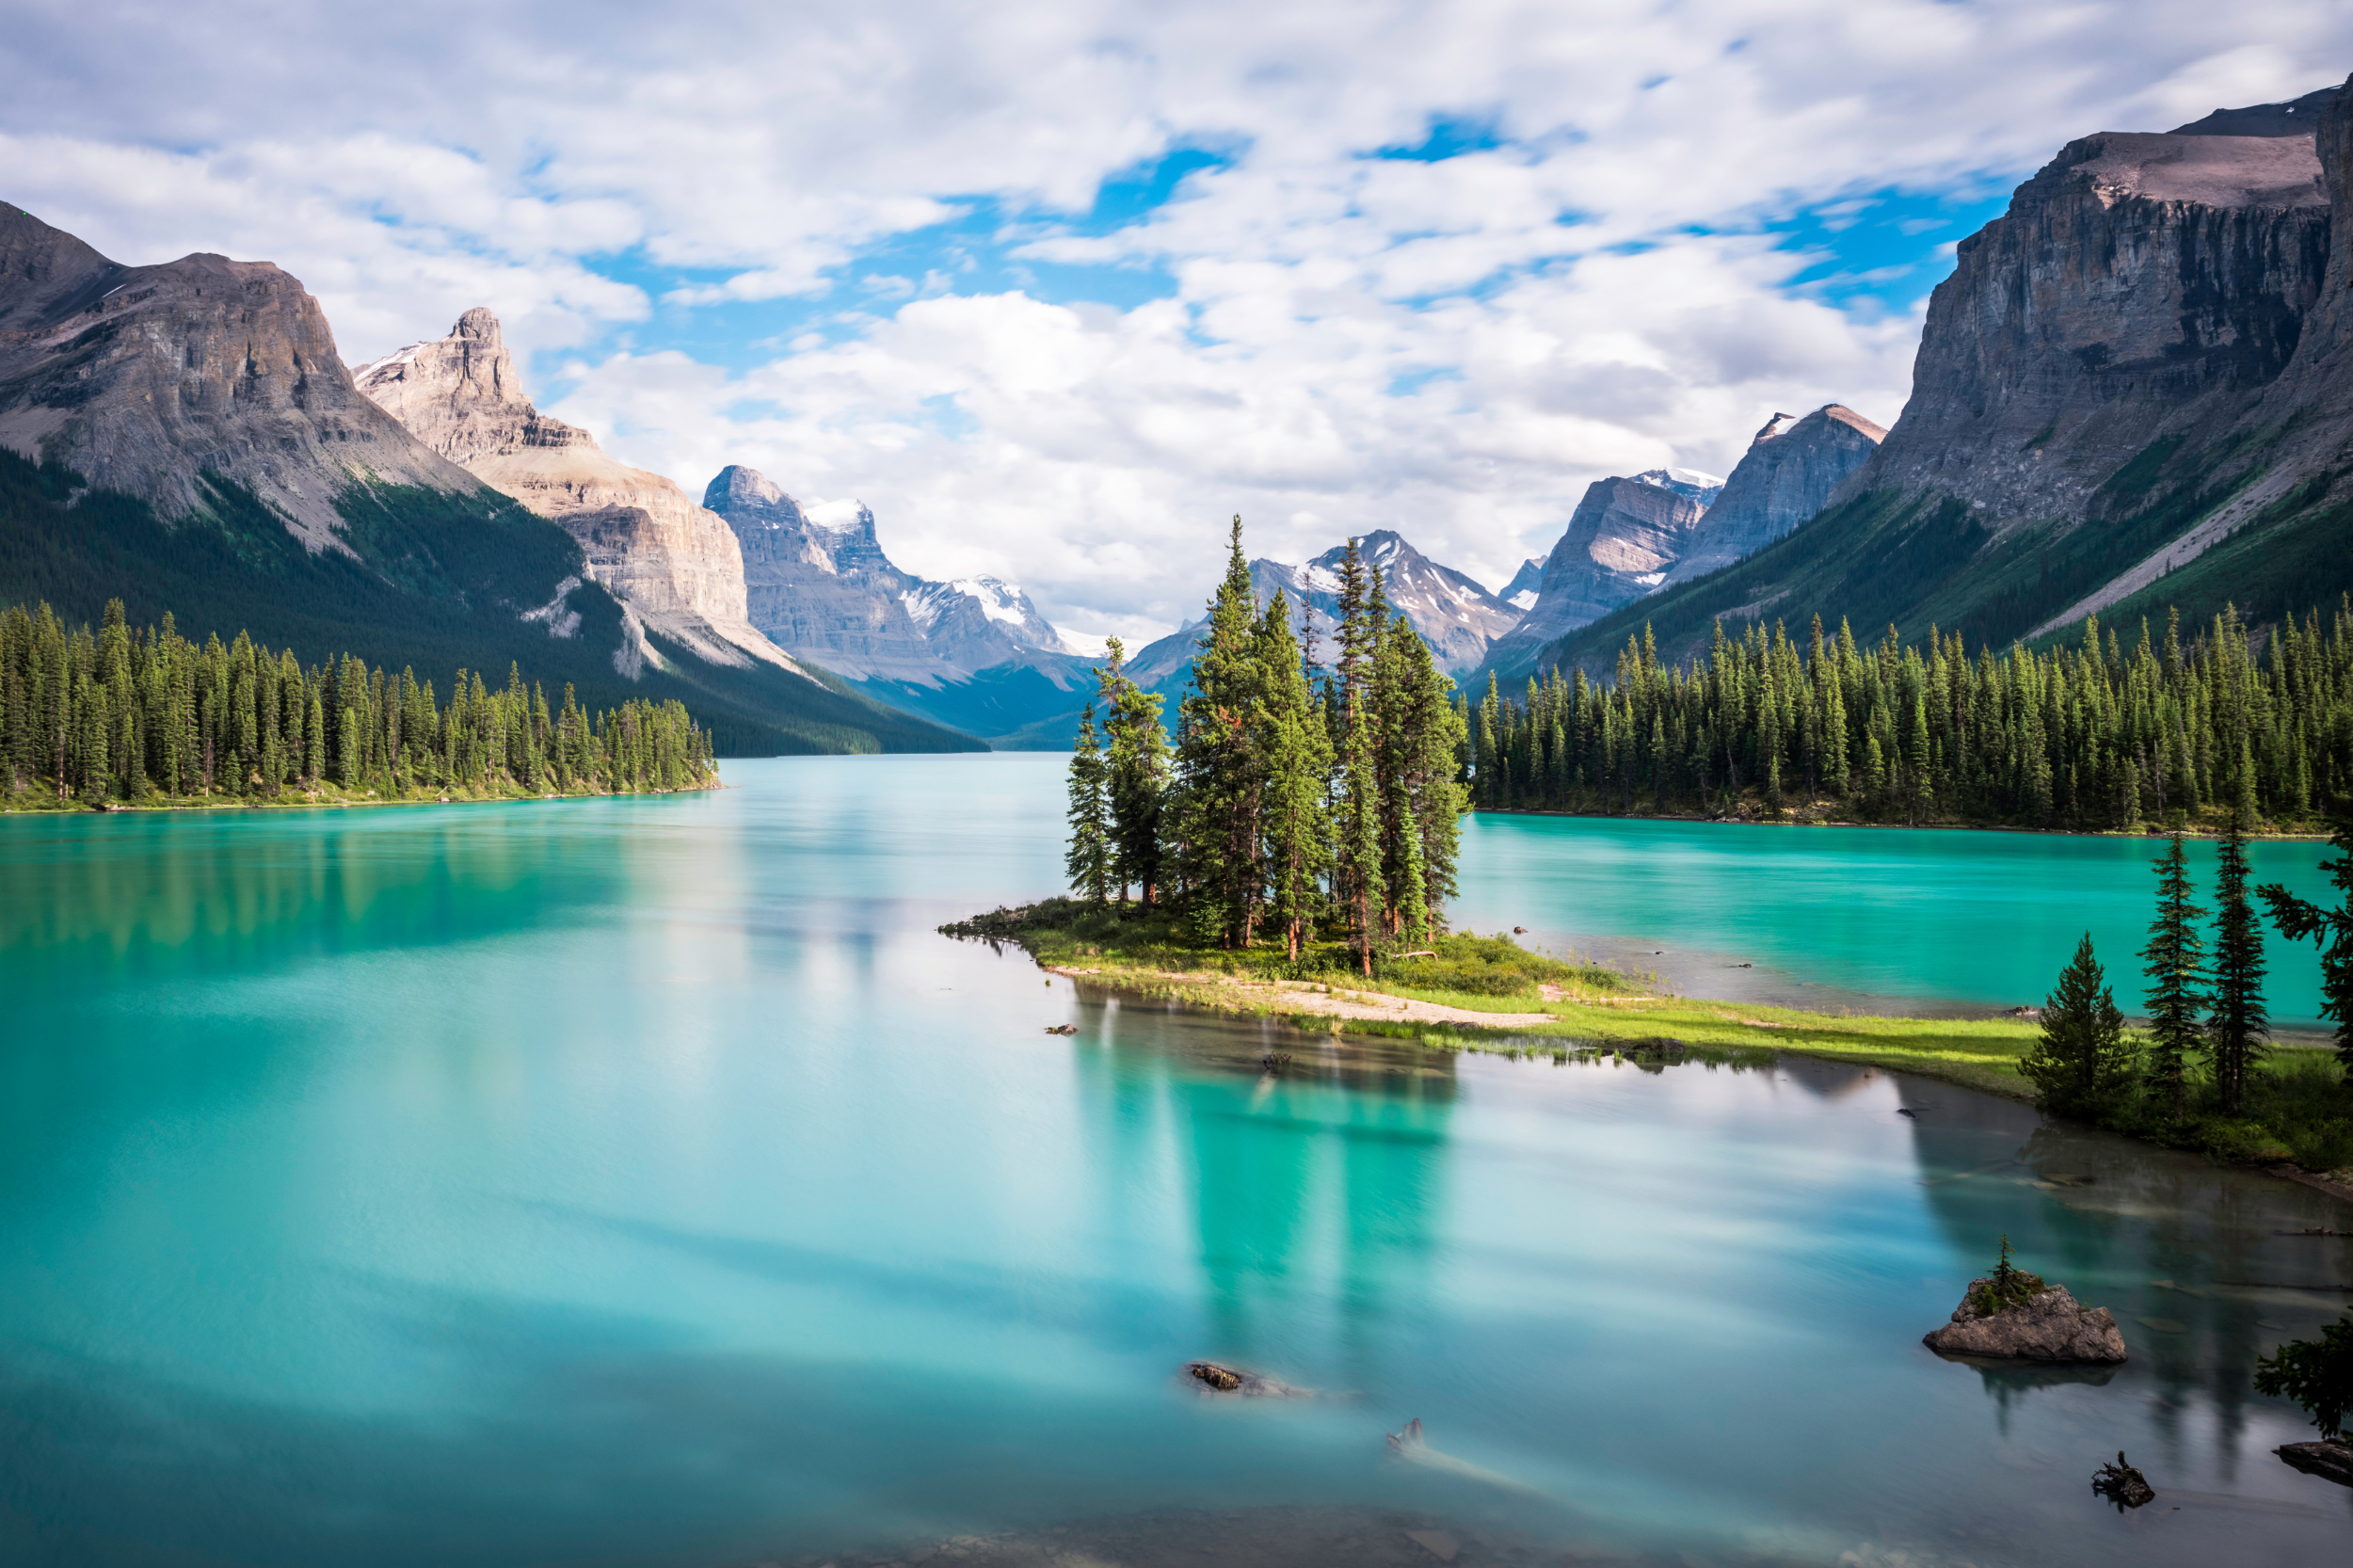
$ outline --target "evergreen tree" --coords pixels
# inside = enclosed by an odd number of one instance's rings
[[[1107,902],[1111,879],[1112,855],[1106,790],[1107,765],[1099,745],[1095,720],[1095,704],[1091,698],[1082,712],[1068,776],[1068,820],[1070,834],[1064,867],[1072,888],[1079,896],[1097,904]]]
[[[2269,1397],[2284,1397],[2300,1405],[2314,1422],[2324,1439],[2343,1440],[2346,1416],[2353,1416],[2353,1315],[2325,1327],[2318,1341],[2288,1341],[2269,1356],[2259,1359],[2253,1382],[2258,1392]]]
[[[1193,666],[1192,690],[1180,704],[1169,816],[1175,862],[1197,936],[1230,949],[1250,946],[1264,888],[1258,837],[1270,744],[1266,670],[1254,624],[1257,609],[1238,517],[1232,520],[1227,569],[1209,605],[1206,631]]]
[[[1302,653],[1289,630],[1289,599],[1280,591],[1271,599],[1257,626],[1257,656],[1264,671],[1266,724],[1265,742],[1264,858],[1269,918],[1282,929],[1289,959],[1298,962],[1323,905],[1319,881],[1332,863],[1331,828],[1327,801],[1333,753],[1328,733],[1315,707]]]
[[[2158,884],[2157,912],[2142,952],[2149,987],[2146,998],[2150,1020],[2147,1077],[2150,1087],[2169,1102],[2177,1120],[2185,1112],[2185,1068],[2188,1056],[2203,1043],[2200,1018],[2207,1000],[2201,988],[2204,976],[2204,945],[2198,924],[2206,912],[2191,903],[2182,833],[2172,833],[2166,855],[2156,862]]]
[[[2242,1109],[2248,1072],[2262,1053],[2268,1028],[2262,985],[2265,970],[2261,928],[2248,896],[2244,807],[2233,815],[2219,841],[2217,921],[2208,1048],[2216,1086],[2224,1114],[2235,1114]]]
[[[2337,1055],[2349,1080],[2353,1079],[2353,800],[2339,799],[2329,816],[2330,842],[2339,857],[2319,863],[2339,893],[2339,906],[2330,910],[2291,894],[2282,884],[2265,885],[2258,890],[2284,938],[2296,943],[2311,937],[2321,943],[2323,1016],[2334,1020]]]
[[[2020,1072],[2037,1086],[2037,1107],[2048,1113],[2093,1121],[2116,1110],[2133,1076],[2133,1050],[2122,1031],[2122,1020],[2087,933],[2046,1003],[2040,1040],[2020,1062]]]
[[[1098,672],[1098,696],[1105,707],[1104,728],[1108,738],[1106,784],[1111,824],[1111,880],[1118,886],[1120,902],[1126,903],[1129,887],[1137,888],[1143,907],[1154,908],[1160,877],[1162,807],[1167,779],[1166,736],[1160,721],[1161,696],[1145,691],[1126,674],[1124,648],[1116,637],[1109,640],[1107,664]]]

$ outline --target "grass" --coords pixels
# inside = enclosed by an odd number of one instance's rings
[[[706,781],[682,785],[676,792],[654,789],[616,792],[577,783],[568,788],[536,789],[497,778],[473,786],[459,784],[411,787],[404,790],[346,788],[324,780],[304,788],[290,786],[268,795],[241,795],[222,790],[204,794],[171,795],[152,790],[133,800],[107,799],[102,808],[108,811],[309,808],[334,806],[368,806],[591,797],[623,793],[685,792],[721,787],[715,773]],[[0,788],[0,814],[89,811],[93,806],[77,794],[59,798],[52,789],[33,788],[10,792]]]
[[[1421,957],[1376,954],[1373,977],[1364,978],[1344,941],[1319,938],[1294,962],[1276,946],[1232,951],[1200,945],[1178,916],[1058,899],[996,911],[940,928],[948,935],[1016,944],[1043,965],[1082,971],[1128,994],[1290,1023],[1304,1030],[1389,1036],[1440,1048],[1540,1055],[1600,1049],[1644,1057],[1670,1052],[1740,1063],[1783,1051],[1929,1077],[2012,1100],[2032,1101],[2035,1090],[2017,1064],[2040,1038],[2040,1023],[2019,1017],[1923,1018],[1811,1011],[1689,999],[1597,964],[1529,951],[1505,935],[1439,936]],[[2189,1115],[2177,1122],[2150,1100],[2136,1097],[2101,1121],[2111,1131],[2237,1163],[2292,1163],[2316,1173],[2353,1167],[2353,1089],[2330,1051],[2279,1045],[2256,1064],[2240,1115],[2222,1116],[2203,1080],[2192,1081]],[[1472,1016],[1447,1024],[1333,1016],[1302,1007],[1287,980],[1332,991],[1430,1002]]]

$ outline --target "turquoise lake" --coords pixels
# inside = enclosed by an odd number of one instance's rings
[[[1307,1038],[1047,983],[1023,956],[937,936],[940,921],[1060,887],[1060,758],[1012,756],[729,762],[726,792],[665,798],[347,811],[0,818],[0,1563],[16,1564],[589,1564],[739,1568],[1182,1508],[1404,1510],[1545,1544],[1548,1560],[1885,1565],[2312,1563],[2344,1557],[2353,1493],[2287,1469],[2269,1449],[2310,1433],[2297,1411],[2250,1391],[2254,1357],[2337,1318],[2353,1282],[2353,1241],[2281,1233],[2353,1225],[2319,1193],[2085,1132],[1948,1087],[1789,1057],[1769,1070],[1513,1059]],[[1483,817],[1467,825],[1459,922],[1647,966],[1685,991],[1863,1006],[1879,998],[1962,1010],[2040,1000],[2079,933],[2091,929],[2128,1009],[2150,888],[2150,841]],[[1977,1370],[1920,1347],[2007,1232],[2025,1262],[2118,1314],[2133,1358],[2111,1373]],[[1202,1397],[1176,1373],[1208,1355],[1319,1390],[1300,1402]],[[2274,1017],[2309,1025],[2317,1008],[2313,957],[2272,941]],[[2091,1469],[2122,1448],[2160,1498],[2121,1515],[2089,1492]],[[1414,1418],[1473,1475],[1392,1460],[1383,1437]],[[2317,893],[2316,844],[2262,844],[2258,873]],[[1287,1077],[1261,1074],[1271,1044],[1295,1054]]]

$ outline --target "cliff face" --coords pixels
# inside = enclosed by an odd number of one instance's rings
[[[1708,508],[1689,550],[1667,573],[1667,583],[1686,581],[1742,560],[1820,513],[1841,483],[1864,464],[1886,437],[1886,430],[1840,404],[1830,404],[1797,420],[1777,413],[1758,434]]]
[[[2007,215],[1960,245],[1956,271],[1931,296],[1910,402],[1892,433],[1849,493],[1885,487],[1955,496],[1968,503],[1996,535],[2021,520],[2080,520],[2103,508],[2101,487],[2161,434],[2230,418],[2291,362],[2327,265],[2330,216],[2312,137],[2108,133],[2074,141],[2016,193]]]
[[[202,477],[210,473],[243,485],[279,512],[310,550],[344,551],[337,499],[368,485],[411,486],[463,497],[481,493],[468,475],[422,446],[352,384],[321,308],[298,281],[274,265],[199,253],[161,265],[126,267],[11,206],[0,204],[0,443],[28,457],[60,460],[97,487],[138,496],[171,520],[206,504]]]
[[[2221,111],[2171,133],[2105,133],[2074,141],[2017,191],[2006,215],[1960,246],[1955,271],[1930,298],[1910,402],[1885,440],[1810,524],[1729,569],[1571,634],[1545,656],[1600,668],[1641,617],[1655,619],[1663,647],[1684,654],[1703,646],[1716,618],[1849,617],[1858,628],[1893,623],[1909,637],[1936,626],[1981,647],[2073,629],[2089,614],[2131,621],[2175,606],[2195,621],[2233,603],[2263,617],[2334,601],[2353,574],[2353,225],[2338,220],[2353,198],[2353,93],[2333,89],[2287,104]]]
[[[986,577],[942,583],[922,579],[895,567],[879,544],[872,513],[860,504],[851,520],[832,525],[811,519],[792,497],[754,470],[734,464],[711,480],[704,504],[732,530],[742,548],[750,620],[776,644],[852,679],[936,685],[1039,655],[1059,660],[1065,652],[1061,637],[1017,586]]]
[[[1693,498],[1635,478],[1614,477],[1592,483],[1545,563],[1534,603],[1514,627],[1490,648],[1486,664],[1507,677],[1526,672],[1544,645],[1658,588],[1693,542],[1705,509]]]
[[[571,533],[584,549],[590,577],[612,591],[641,622],[712,663],[741,667],[757,661],[787,668],[795,666],[749,621],[743,553],[726,520],[691,502],[672,480],[619,463],[601,452],[589,433],[539,414],[524,394],[495,315],[480,307],[464,313],[448,337],[408,346],[358,371],[359,389],[440,455]]]

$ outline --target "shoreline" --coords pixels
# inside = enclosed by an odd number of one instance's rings
[[[700,792],[728,788],[714,773],[711,781],[674,788],[630,791],[574,791],[536,793],[520,792],[491,794],[476,792],[385,798],[369,792],[366,795],[331,798],[311,794],[299,799],[184,798],[155,802],[104,802],[92,806],[74,799],[36,806],[9,804],[0,796],[0,817],[25,817],[186,812],[349,809],[366,808],[475,804],[520,804],[574,800],[613,799]]]
[[[1931,831],[2160,840],[2170,836],[2170,829],[2150,824],[2133,830],[2039,828],[2010,824],[1938,822],[1916,824],[1855,821],[1842,818],[1803,816],[1791,812],[1779,817],[1666,812],[1605,812],[1522,807],[1473,806],[1470,813],[1627,823],[1667,823],[1764,828],[1847,828],[1893,831]],[[2330,835],[2321,830],[2275,830],[2249,832],[2249,840],[2329,843]],[[2216,831],[2185,824],[2181,832],[2189,840],[2212,840],[2220,837]]]
[[[2013,1065],[2040,1027],[2018,1019],[1936,1020],[1873,1015],[1824,1015],[1676,997],[1570,997],[1545,986],[1546,1011],[1508,1013],[1354,986],[1128,966],[1096,967],[1045,961],[1024,944],[1016,943],[1041,970],[1133,999],[1197,1007],[1228,1016],[1259,1018],[1307,1033],[1400,1039],[1429,1048],[1521,1055],[1575,1049],[1641,1055],[1668,1048],[1699,1056],[1750,1052],[1793,1055],[1919,1077],[2029,1106],[2036,1093]],[[2240,1158],[2208,1147],[2203,1156],[2221,1164],[2276,1176],[2353,1207],[2353,1183],[2343,1171],[2309,1171],[2283,1158]],[[2196,1151],[2119,1128],[2119,1135],[2153,1147]],[[1995,1051],[1953,1049],[1971,1038],[1997,1047]],[[2316,1040],[2284,1049],[2329,1049]],[[2000,1041],[2015,1041],[2016,1053],[2000,1052]]]

